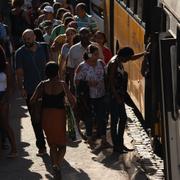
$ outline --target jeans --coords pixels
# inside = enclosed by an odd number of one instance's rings
[[[116,100],[113,97],[111,100],[110,115],[111,113],[111,135],[114,148],[122,149],[124,144],[124,139],[123,137],[126,124],[127,120],[127,116],[125,108],[125,105],[123,101],[121,104],[118,104]]]
[[[85,119],[86,133],[88,137],[91,137],[92,135],[93,123],[93,119],[94,117],[97,122],[97,128],[98,134],[100,137],[105,136],[106,136],[106,109],[104,105],[104,97],[100,98],[94,99],[90,99],[90,108],[91,108],[90,112],[87,116],[86,121]]]
[[[36,140],[36,145],[38,149],[44,149],[45,147],[45,140],[42,127],[41,121],[37,121],[31,118],[31,121],[33,129],[35,134]],[[31,95],[28,95],[27,99],[26,100],[27,106],[31,117],[31,110],[30,101]]]

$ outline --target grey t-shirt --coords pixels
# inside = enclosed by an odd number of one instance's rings
[[[32,95],[36,87],[41,80],[45,79],[45,65],[47,61],[48,63],[49,58],[49,54],[48,47],[46,43],[41,43],[37,42],[37,48],[35,52],[33,52],[26,48],[24,45],[17,50],[15,54],[16,68],[17,69],[18,69],[22,68],[24,73],[24,87],[27,92],[28,95]]]

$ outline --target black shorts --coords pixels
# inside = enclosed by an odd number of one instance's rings
[[[7,93],[6,91],[1,91],[0,94],[0,103],[2,103],[6,101]]]

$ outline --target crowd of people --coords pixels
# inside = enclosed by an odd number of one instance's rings
[[[13,0],[11,10],[7,17],[0,11],[0,113],[0,150],[2,149],[5,137],[7,136],[11,146],[11,150],[8,157],[13,158],[17,156],[16,142],[13,131],[9,124],[8,116],[9,106],[8,100],[11,95],[12,89],[12,79],[16,78],[18,90],[23,98],[25,98],[30,115],[33,129],[35,134],[38,151],[37,156],[43,156],[46,152],[46,139],[50,149],[50,154],[54,171],[59,172],[66,150],[67,137],[66,136],[66,110],[65,112],[66,101],[68,101],[73,109],[78,124],[78,128],[81,129],[78,122],[83,121],[85,125],[84,139],[86,139],[89,146],[92,149],[96,148],[96,138],[101,139],[100,148],[113,147],[113,152],[124,153],[133,150],[127,148],[124,144],[123,138],[127,117],[125,109],[125,105],[129,100],[129,96],[127,92],[127,86],[128,76],[122,64],[130,60],[135,60],[146,54],[146,51],[135,55],[133,49],[126,47],[120,49],[117,54],[113,56],[111,50],[106,45],[106,37],[105,33],[99,31],[95,19],[88,13],[86,5],[83,1],[79,1],[75,4],[69,1],[63,0],[52,1],[32,0],[30,7],[24,7],[24,0]],[[111,129],[112,145],[110,145],[106,137],[107,125],[109,121],[110,114]],[[94,139],[94,129],[97,133]]]

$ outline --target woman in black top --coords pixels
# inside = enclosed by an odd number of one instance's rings
[[[31,99],[31,103],[33,104],[35,102],[40,98],[42,98],[42,126],[45,132],[50,149],[50,154],[52,162],[53,168],[55,170],[59,170],[60,166],[65,154],[66,150],[66,118],[64,104],[64,100],[65,94],[66,94],[70,102],[70,103],[75,104],[73,96],[70,92],[65,83],[59,79],[59,67],[55,62],[51,61],[51,62],[47,63],[45,72],[48,79],[44,81],[41,82],[37,87]]]

